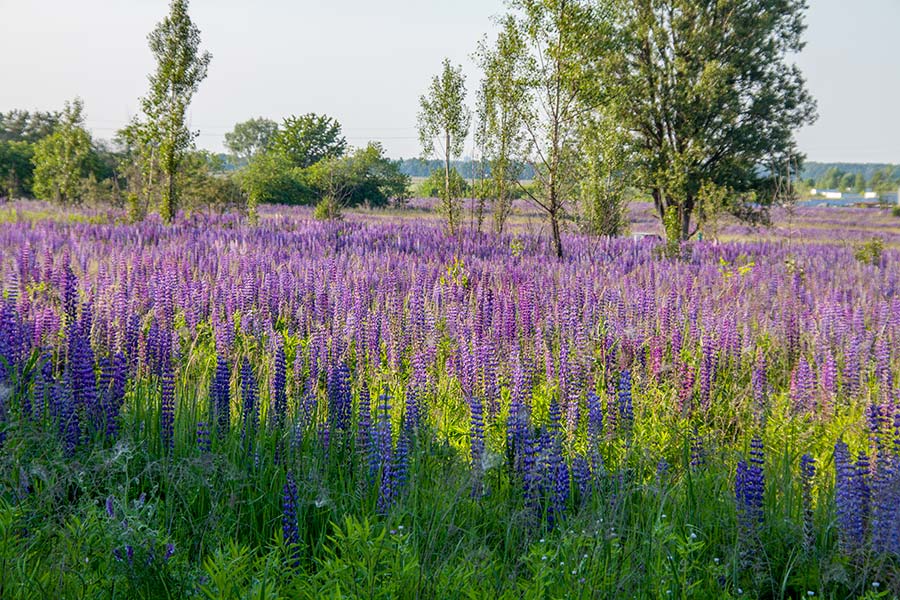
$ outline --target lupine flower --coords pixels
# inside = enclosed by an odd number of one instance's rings
[[[230,428],[230,371],[228,363],[223,357],[218,356],[216,368],[212,383],[210,387],[210,406],[214,411],[214,416],[219,439],[223,438]]]
[[[804,545],[808,552],[812,548],[814,540],[812,496],[813,483],[816,471],[815,460],[810,454],[804,454],[801,458],[800,467],[802,490],[802,500],[804,525],[803,529],[804,535]]]
[[[285,356],[283,347],[279,345],[276,351],[274,364],[275,370],[272,386],[274,399],[273,406],[273,415],[275,427],[280,430],[283,426],[286,417],[287,407],[286,382],[286,371]]]
[[[751,456],[749,464],[743,460],[739,461],[735,481],[735,491],[739,524],[745,535],[751,535],[763,521],[763,502],[765,486],[765,482],[762,464],[763,460],[762,441],[756,435],[751,442]]]
[[[865,481],[858,481],[860,472],[851,460],[847,444],[839,440],[835,446],[834,458],[836,471],[835,488],[835,496],[841,545],[845,551],[852,552],[860,548],[864,542],[866,514],[866,506],[863,501],[864,495],[860,493],[862,488],[866,485]]]
[[[618,406],[619,424],[629,433],[634,420],[631,373],[629,369],[625,369],[621,372],[618,387]]]
[[[209,453],[211,450],[211,444],[210,433],[206,423],[207,422],[201,421],[197,423],[196,437],[198,450],[202,453]]]
[[[337,367],[331,371],[328,381],[329,417],[332,426],[336,431],[349,432],[352,409],[352,398],[351,394],[349,370],[345,362],[341,361]]]
[[[160,430],[163,447],[169,451],[172,451],[174,447],[174,424],[175,402],[175,382],[174,373],[170,360],[166,358],[163,362],[160,384],[161,393],[160,394],[161,402],[160,407]]]
[[[282,512],[282,527],[283,537],[286,545],[295,545],[299,543],[299,536],[297,514],[298,493],[293,474],[289,471],[286,477],[286,481],[283,487]]]
[[[248,360],[244,358],[241,369],[242,420],[243,424],[241,439],[243,443],[249,444],[256,432],[259,421],[259,412],[257,400],[258,390],[255,376]]]

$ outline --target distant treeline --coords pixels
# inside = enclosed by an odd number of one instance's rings
[[[442,160],[423,160],[419,158],[402,158],[398,160],[400,172],[411,177],[427,177],[432,173],[445,168]],[[470,159],[451,161],[451,166],[466,180],[483,178],[490,175],[490,165]],[[526,164],[522,164],[518,166],[519,179],[530,180],[534,178],[534,172],[531,166]]]
[[[854,176],[860,175],[867,181],[871,181],[876,174],[880,172],[889,179],[900,180],[900,165],[896,165],[884,163],[855,163],[833,162],[818,162],[810,161],[804,163],[801,173],[802,180],[812,180],[818,182],[824,179],[827,174],[838,172]]]

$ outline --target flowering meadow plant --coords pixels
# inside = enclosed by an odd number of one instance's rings
[[[193,215],[167,227],[157,220],[127,225],[117,213],[41,213],[24,204],[0,218],[0,562],[0,597],[489,597],[833,597],[900,593],[900,252],[891,245],[898,233],[874,218],[866,226],[889,241],[877,263],[858,261],[851,246],[777,236],[684,244],[676,257],[661,251],[662,241],[568,236],[566,259],[552,257],[546,239],[523,228],[501,237],[465,230],[448,238],[434,219],[386,219],[351,213],[343,222],[317,222],[306,211],[265,209],[254,227],[233,216]],[[806,209],[796,218],[818,228],[830,218],[828,209]]]

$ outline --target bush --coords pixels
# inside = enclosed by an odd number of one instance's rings
[[[313,217],[318,220],[339,220],[342,218],[341,205],[336,199],[330,196],[328,196],[319,201],[314,210]]]
[[[859,245],[854,252],[854,257],[860,262],[866,264],[878,265],[881,260],[884,248],[883,240],[880,238],[872,238],[872,239]]]
[[[891,212],[894,217],[900,218],[900,205],[893,207]]]
[[[443,196],[445,185],[445,174],[442,168],[432,172],[423,182],[419,184],[418,195],[424,198],[439,198]],[[451,195],[456,198],[463,197],[471,191],[469,184],[463,178],[455,168],[451,168],[450,175],[450,179]]]

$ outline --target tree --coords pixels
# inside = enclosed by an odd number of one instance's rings
[[[71,103],[67,102],[61,118],[51,134],[37,142],[34,147],[34,192],[38,198],[63,202],[76,201],[80,200],[82,178],[88,176],[92,150],[90,134],[84,129],[83,104],[81,98],[76,98]]]
[[[295,167],[306,168],[326,158],[339,158],[345,154],[347,143],[341,132],[341,124],[329,116],[310,113],[303,115],[286,118],[272,140],[272,150],[288,160]]]
[[[169,13],[148,36],[149,45],[157,63],[156,71],[149,77],[150,89],[148,95],[140,101],[146,121],[140,125],[145,131],[144,137],[154,147],[160,170],[166,182],[162,190],[160,214],[165,222],[171,222],[177,212],[178,202],[177,175],[179,167],[186,154],[193,146],[196,133],[189,130],[186,123],[186,112],[192,98],[206,75],[211,56],[208,52],[200,50],[200,32],[188,14],[188,0],[171,0]]]
[[[627,189],[631,174],[631,151],[627,134],[607,117],[597,113],[585,115],[581,128],[581,157],[579,195],[583,229],[588,233],[599,236],[620,236],[628,230]]]
[[[798,128],[815,120],[815,107],[798,68],[788,63],[788,57],[802,48],[804,0],[616,0],[615,21],[618,47],[607,60],[606,81],[614,116],[630,131],[637,153],[637,183],[651,193],[657,213],[664,222],[670,210],[677,225],[670,233],[686,240],[693,234],[690,225],[700,189],[707,183],[726,190],[738,200],[728,202],[734,215],[747,220],[765,220],[774,192],[771,175],[779,165],[794,164],[799,154],[793,135]]]
[[[452,158],[462,153],[465,140],[469,130],[471,115],[465,104],[466,91],[465,77],[462,73],[461,66],[453,67],[448,59],[444,59],[441,73],[433,78],[426,95],[420,96],[420,110],[418,116],[418,132],[425,159],[436,153],[444,158],[444,190],[442,196],[441,208],[447,219],[449,234],[454,235],[459,225],[460,211],[451,189],[450,163]]]
[[[34,143],[52,133],[60,118],[60,114],[56,112],[44,112],[36,111],[32,113],[20,110],[13,110],[6,113],[0,113],[0,141],[7,142],[21,142]]]
[[[483,149],[489,164],[494,227],[496,233],[502,233],[512,207],[513,191],[518,181],[522,166],[515,160],[521,155],[525,139],[522,130],[522,112],[528,98],[527,87],[520,82],[511,84],[527,67],[526,47],[513,17],[508,15],[503,21],[503,27],[492,48],[482,41],[478,53],[479,63],[485,74],[478,94],[478,111],[481,123],[476,132],[476,141]]]
[[[607,53],[612,39],[610,25],[599,4],[585,0],[511,0],[512,22],[508,27],[519,32],[522,49],[516,51],[515,67],[507,83],[513,96],[523,101],[515,110],[522,122],[524,141],[523,159],[533,168],[536,187],[535,191],[527,190],[527,196],[548,215],[555,254],[561,258],[564,252],[561,234],[561,221],[565,215],[565,205],[578,194],[582,126],[585,116],[601,108],[600,59]]]
[[[267,150],[271,145],[273,139],[279,128],[275,121],[260,117],[251,119],[235,125],[233,131],[225,134],[225,146],[235,155],[248,161],[259,152]]]
[[[34,166],[32,161],[34,153],[33,145],[23,141],[0,141],[0,197],[14,198],[20,195],[31,195],[32,189]]]

